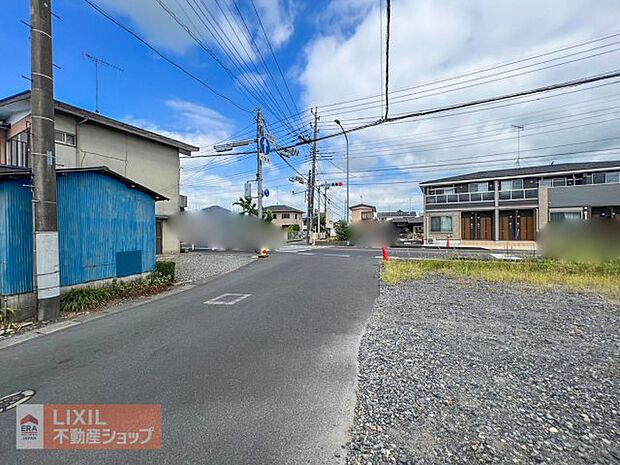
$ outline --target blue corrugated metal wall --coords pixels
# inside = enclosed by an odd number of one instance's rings
[[[58,177],[58,217],[59,225],[60,279],[61,286],[69,285],[108,278],[116,276],[116,256],[117,252],[141,251],[141,272],[152,271],[155,266],[155,208],[154,199],[141,191],[129,188],[117,180],[95,172],[67,173]]]
[[[58,222],[59,230],[60,280],[61,286],[70,285],[117,276],[117,253],[122,256],[141,257],[139,263],[132,262],[133,269],[141,272],[152,271],[155,266],[155,203],[152,197],[136,189],[129,188],[118,180],[97,172],[65,173],[58,176]],[[31,189],[24,186],[26,180],[7,180],[0,183],[0,291],[3,296],[27,292],[33,290],[32,221]]]
[[[0,294],[5,295],[10,295],[28,292],[33,289],[33,234],[31,189],[24,185],[29,183],[28,179],[8,179],[0,183]]]

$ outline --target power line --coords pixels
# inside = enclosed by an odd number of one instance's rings
[[[125,26],[95,4],[90,0],[83,0],[100,14],[112,22],[139,41],[157,55],[164,60],[175,67],[188,76],[202,85],[214,94],[230,103],[240,110],[251,114],[250,110],[237,103],[222,93],[217,90],[200,78],[186,69],[181,65],[171,59],[157,49],[129,28]]]

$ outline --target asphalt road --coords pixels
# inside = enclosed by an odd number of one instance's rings
[[[278,253],[208,283],[171,296],[0,350],[0,396],[23,389],[35,389],[37,393],[30,403],[154,403],[162,405],[163,439],[160,451],[17,451],[15,447],[15,411],[0,414],[0,464],[176,464],[187,463],[216,464],[324,464],[340,462],[340,445],[345,444],[354,409],[358,343],[378,292],[377,261],[366,252],[350,253],[326,249],[320,252],[334,256],[302,255],[303,251],[291,253]],[[207,305],[203,302],[226,293],[251,294],[234,305]]]

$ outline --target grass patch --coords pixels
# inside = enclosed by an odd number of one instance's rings
[[[620,260],[616,260],[599,263],[584,263],[548,260],[529,260],[514,262],[478,260],[392,260],[383,264],[381,275],[382,281],[391,284],[418,279],[427,273],[439,273],[448,277],[465,278],[471,278],[491,282],[521,283],[544,286],[563,285],[573,290],[584,291],[597,291],[611,296],[620,300]]]
[[[172,268],[172,274],[168,272],[164,274],[160,272],[156,272],[146,279],[141,279],[125,282],[113,281],[111,285],[107,286],[75,289],[62,296],[60,306],[61,312],[82,312],[95,310],[107,304],[117,300],[152,295],[163,291],[171,287],[174,281],[174,268]]]

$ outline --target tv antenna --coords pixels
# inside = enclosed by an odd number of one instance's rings
[[[83,57],[95,63],[95,111],[98,115],[100,113],[99,108],[99,82],[98,69],[100,64],[109,67],[118,71],[123,72],[123,69],[115,65],[103,60],[88,53],[84,51],[82,53]]]

